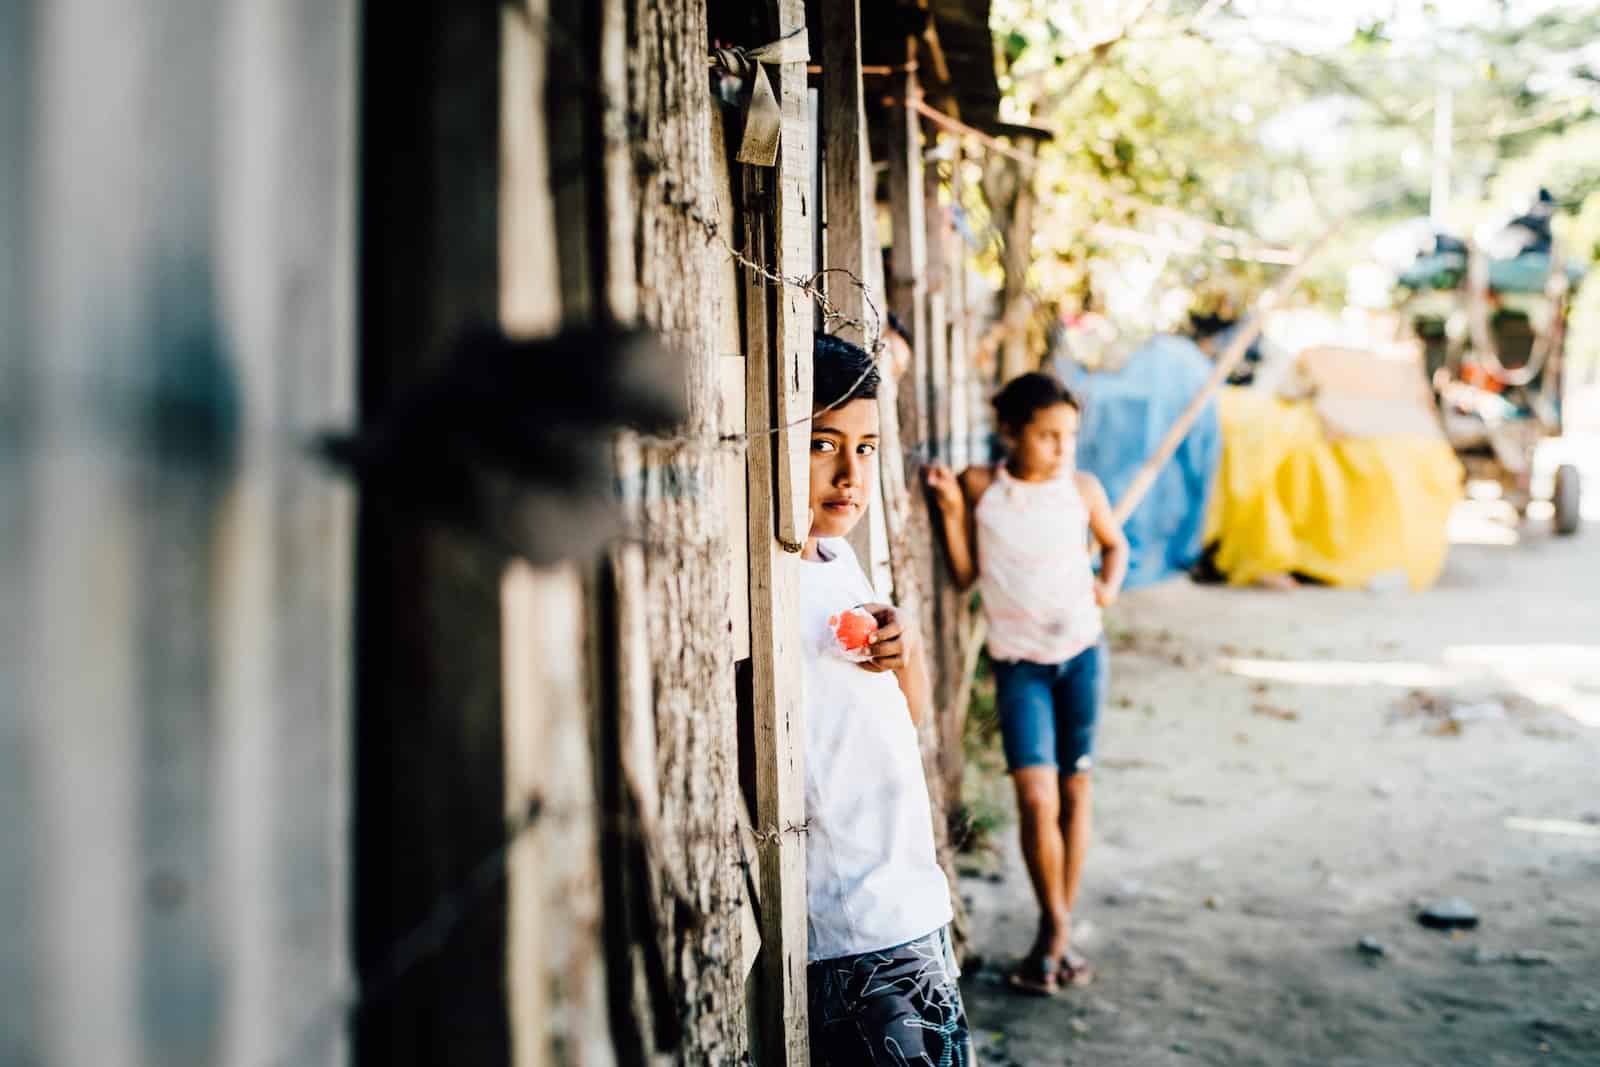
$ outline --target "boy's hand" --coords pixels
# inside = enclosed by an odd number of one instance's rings
[[[896,610],[892,605],[878,603],[868,603],[860,606],[874,616],[879,625],[878,629],[869,639],[871,658],[858,664],[862,669],[875,673],[881,673],[899,670],[906,665],[909,641]]]
[[[959,481],[950,468],[942,464],[934,463],[927,466],[925,478],[927,485],[934,495],[938,508],[947,515],[959,514],[964,505],[964,498]]]
[[[1093,593],[1096,604],[1102,608],[1108,607],[1116,602],[1120,591],[1105,582],[1096,580],[1093,586]]]

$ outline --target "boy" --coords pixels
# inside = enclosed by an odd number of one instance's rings
[[[835,1065],[970,1064],[971,1056],[948,927],[952,917],[949,888],[935,856],[930,810],[915,727],[929,694],[921,648],[890,607],[879,600],[844,538],[862,517],[876,473],[878,434],[877,373],[866,351],[832,336],[818,336],[814,348],[814,389],[810,460],[811,529],[802,554],[800,627],[805,659],[809,948],[808,974],[812,1063]],[[830,620],[857,607],[866,608],[878,625],[856,660],[847,656]]]

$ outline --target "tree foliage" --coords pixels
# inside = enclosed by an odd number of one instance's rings
[[[1155,323],[1155,297],[1176,285],[1246,293],[1278,272],[1273,249],[1296,246],[1333,224],[1338,236],[1310,283],[1313,296],[1338,300],[1346,267],[1366,254],[1373,236],[1396,221],[1428,212],[1435,110],[1446,90],[1453,113],[1449,222],[1466,231],[1545,184],[1564,208],[1573,251],[1600,258],[1600,60],[1600,8],[1545,0],[1421,4],[1243,0],[995,0],[994,29],[1009,118],[1050,128],[1055,139],[1041,146],[1037,177],[1040,199],[1033,282],[1068,308],[1115,295]]]

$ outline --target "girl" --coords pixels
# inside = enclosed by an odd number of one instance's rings
[[[1018,801],[1023,852],[1041,912],[1036,943],[1008,980],[1014,988],[1045,996],[1092,980],[1090,965],[1071,949],[1071,917],[1090,834],[1090,785],[1094,732],[1107,674],[1100,610],[1116,599],[1126,572],[1129,548],[1098,479],[1075,469],[1074,456],[1080,406],[1068,389],[1052,375],[1031,372],[1009,382],[992,401],[1008,458],[994,467],[970,467],[957,477],[946,466],[931,466],[926,477],[939,507],[950,567],[961,589],[978,581],[988,625],[988,650],[994,669],[1003,742]],[[1102,551],[1100,576],[1094,575],[1088,541],[1091,533]]]

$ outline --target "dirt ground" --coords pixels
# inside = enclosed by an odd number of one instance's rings
[[[1515,530],[1491,504],[1464,505],[1446,573],[1426,594],[1308,589],[1285,593],[1204,587],[1182,580],[1128,595],[1111,617],[1114,689],[1100,730],[1096,831],[1076,920],[1099,977],[1091,987],[1039,1001],[1006,990],[1001,971],[1029,947],[1036,911],[1010,825],[997,832],[998,850],[960,885],[971,909],[975,961],[963,983],[983,1065],[1423,1065],[1600,1064],[1600,524],[1559,540],[1540,522]],[[1466,898],[1482,916],[1477,931],[1448,935],[1418,925],[1419,904],[1444,895]],[[1363,937],[1375,940],[1383,955],[1359,950]],[[1600,496],[1600,469],[1588,484]]]

